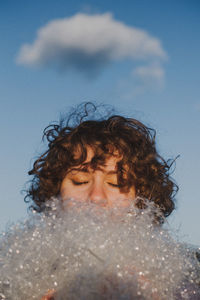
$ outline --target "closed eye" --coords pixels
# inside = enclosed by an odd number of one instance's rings
[[[72,183],[75,185],[81,185],[89,183],[87,182],[89,181],[80,181],[82,182],[78,181],[72,180]]]
[[[114,187],[119,188],[122,186],[118,184],[115,184],[108,182],[109,185]]]

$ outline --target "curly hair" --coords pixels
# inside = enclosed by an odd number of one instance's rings
[[[112,115],[106,118],[88,119],[92,110],[96,110],[95,104],[89,103],[80,105],[82,106],[71,114],[66,121],[62,120],[59,124],[53,124],[45,128],[43,138],[48,141],[48,149],[34,163],[32,170],[29,171],[29,175],[34,175],[24,201],[28,201],[33,200],[32,208],[39,212],[44,211],[46,201],[50,199],[54,196],[59,196],[61,184],[68,171],[73,167],[83,164],[87,157],[87,148],[91,147],[94,153],[92,160],[88,164],[94,169],[101,165],[105,165],[106,158],[115,155],[121,157],[117,164],[117,177],[121,192],[125,192],[129,191],[130,187],[134,185],[136,192],[136,196],[147,199],[155,203],[165,217],[169,216],[174,209],[174,198],[178,188],[170,176],[171,165],[170,160],[166,161],[159,155],[156,149],[155,140],[156,133],[154,129],[149,128],[137,120],[132,118],[128,118],[118,115]],[[144,208],[144,202],[139,201],[135,204],[140,208]],[[70,123],[75,120],[72,126]],[[79,154],[77,156],[77,148]]]

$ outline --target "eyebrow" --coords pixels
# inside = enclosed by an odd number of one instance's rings
[[[79,168],[74,168],[70,169],[69,173],[73,172],[71,171],[76,171],[86,173],[91,173],[88,169],[88,167],[81,167]],[[108,175],[114,175],[118,173],[118,172],[114,170],[111,170],[107,172],[104,172]],[[95,170],[105,171],[104,170],[100,168],[98,168],[96,169]]]

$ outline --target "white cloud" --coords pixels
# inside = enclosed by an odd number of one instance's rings
[[[164,82],[164,78],[165,74],[163,67],[157,62],[158,63],[153,62],[155,63],[147,64],[149,65],[140,66],[133,70],[133,76],[137,78],[140,82],[146,86],[151,86],[163,87]]]
[[[159,61],[165,59],[167,56],[161,45],[160,41],[143,30],[128,26],[121,22],[115,20],[110,13],[91,15],[80,13],[68,18],[53,20],[43,27],[39,29],[35,41],[31,44],[26,44],[22,46],[17,57],[17,62],[21,64],[32,66],[37,66],[52,67],[57,69],[66,70],[73,68],[90,74],[97,73],[108,64],[112,62],[125,59],[138,60],[143,60],[148,61],[153,59]],[[142,67],[136,70],[139,76],[143,77],[148,76],[148,68]],[[158,69],[154,69],[153,74],[154,77],[162,76]]]

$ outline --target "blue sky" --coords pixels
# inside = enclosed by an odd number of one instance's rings
[[[27,206],[23,201],[23,196],[20,191],[24,188],[24,183],[29,179],[27,173],[36,157],[44,148],[41,142],[42,131],[50,122],[58,120],[60,113],[67,112],[68,108],[83,101],[94,101],[113,105],[118,113],[137,118],[157,130],[157,143],[160,153],[166,158],[174,158],[180,156],[176,163],[176,169],[173,175],[180,188],[177,198],[177,209],[169,220],[172,228],[180,228],[180,238],[194,244],[200,244],[199,222],[200,200],[199,190],[200,150],[200,74],[200,5],[199,1],[153,1],[142,0],[94,1],[37,1],[8,1],[0,3],[0,32],[2,39],[0,54],[0,104],[1,142],[0,159],[1,163],[0,182],[1,195],[0,228],[4,229],[7,222],[13,222],[27,215]],[[37,31],[45,27],[48,28],[39,41],[43,48],[36,48]],[[68,33],[64,49],[61,44],[63,31]],[[52,21],[60,28],[55,35],[54,31],[56,27],[47,27]],[[24,44],[29,44],[29,50],[26,56],[22,50]],[[76,51],[76,57],[70,51],[69,42]],[[86,22],[91,30],[87,33]],[[34,50],[36,54],[33,60],[33,53],[30,49]],[[69,23],[63,23],[64,18]],[[106,24],[106,30],[101,29]],[[95,23],[98,17],[99,23]],[[90,38],[93,33],[94,38]],[[143,43],[138,42],[142,39]]]

